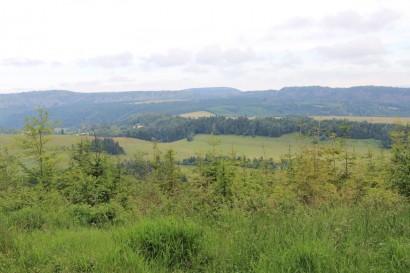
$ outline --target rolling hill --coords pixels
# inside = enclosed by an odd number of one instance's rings
[[[333,88],[316,86],[308,87],[286,87],[279,90],[251,91],[243,92],[237,89],[227,87],[195,88],[176,91],[140,91],[118,92],[82,93],[61,90],[39,91],[9,94],[0,94],[0,127],[21,127],[24,117],[33,115],[36,108],[40,106],[48,109],[52,117],[58,120],[62,127],[75,127],[88,124],[120,122],[132,115],[150,112],[157,112],[173,114],[180,114],[201,111],[206,111],[216,115],[235,116],[278,116],[297,115],[320,116],[393,116],[410,117],[410,88],[404,88],[369,86],[365,86],[346,88]]]

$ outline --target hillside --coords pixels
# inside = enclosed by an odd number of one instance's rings
[[[62,127],[75,127],[88,124],[120,122],[131,115],[152,112],[159,112],[173,114],[180,114],[199,111],[206,111],[216,115],[235,116],[276,116],[297,115],[320,116],[393,116],[410,117],[410,88],[401,88],[368,86],[345,88],[333,88],[316,86],[308,87],[286,87],[279,90],[253,91],[242,92],[237,89],[225,87],[207,88],[195,88],[176,91],[139,91],[92,93],[81,93],[61,90],[39,91],[0,95],[0,126],[9,127],[20,127],[24,117],[33,115],[34,109],[39,106],[46,107],[50,112],[53,118],[57,119]]]

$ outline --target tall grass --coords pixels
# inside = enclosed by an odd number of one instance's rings
[[[187,219],[180,216],[169,217],[161,219],[144,217],[119,226],[112,225],[104,228],[73,227],[62,229],[49,229],[48,222],[34,229],[23,229],[12,225],[10,220],[0,226],[0,272],[404,272],[408,272],[410,265],[410,208],[397,211],[379,211],[354,208],[333,208],[331,209],[304,209],[290,213],[245,212],[234,210],[225,210],[212,219],[199,215]]]

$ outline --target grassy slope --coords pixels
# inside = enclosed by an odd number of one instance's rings
[[[227,154],[233,151],[239,156],[245,155],[250,158],[258,158],[262,156],[278,160],[290,150],[294,152],[298,151],[299,147],[304,144],[306,140],[294,134],[292,135],[286,135],[277,138],[265,137],[256,137],[228,135],[210,136],[212,135],[197,135],[191,143],[185,139],[170,143],[159,143],[158,146],[161,151],[165,151],[171,148],[176,151],[176,158],[180,160],[201,153],[205,153],[212,149],[210,142],[217,140],[220,144],[216,146],[216,151]],[[120,157],[125,158],[130,158],[139,151],[152,155],[153,145],[151,142],[132,138],[115,138],[125,150],[128,155]],[[371,140],[350,140],[349,146],[360,154],[368,153],[369,148],[378,149],[379,146],[378,141],[370,139]],[[50,145],[69,148],[74,144],[80,141],[82,137],[67,135],[53,135]],[[0,135],[0,145],[11,145],[17,136],[11,135]]]
[[[245,155],[250,158],[257,158],[264,156],[278,160],[284,155],[289,152],[289,146],[292,153],[295,152],[307,141],[295,135],[286,135],[278,138],[264,137],[249,137],[229,135],[212,136],[210,135],[197,135],[191,143],[184,139],[170,143],[159,143],[158,147],[162,151],[172,148],[176,151],[176,158],[181,159],[200,153],[205,153],[213,148],[209,143],[213,140],[220,140],[220,145],[216,146],[216,150],[223,153],[229,153],[233,150],[238,155]],[[132,154],[139,150],[149,154],[152,152],[152,145],[150,142],[136,139],[126,138],[115,138],[124,148],[128,154]],[[368,152],[369,148],[378,149],[378,141],[374,140],[350,140],[349,146],[357,152],[362,154]]]

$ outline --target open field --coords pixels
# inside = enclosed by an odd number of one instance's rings
[[[179,116],[187,118],[194,118],[209,117],[216,116],[213,113],[205,111],[199,111],[195,112],[186,113],[179,115]]]
[[[216,141],[219,143],[215,148],[217,152],[227,154],[233,151],[239,156],[244,155],[250,158],[259,158],[261,156],[278,160],[290,151],[297,152],[302,145],[307,143],[306,139],[302,138],[295,134],[291,135],[286,135],[277,138],[267,137],[258,137],[226,135],[213,136],[209,135],[197,135],[191,143],[184,139],[170,143],[159,143],[158,147],[162,152],[171,148],[175,150],[177,159],[183,159],[199,153],[205,153],[213,149],[210,143]],[[133,154],[138,150],[151,155],[153,146],[151,142],[129,138],[115,138],[125,150],[129,154]],[[361,154],[367,153],[370,147],[375,150],[379,149],[379,143],[375,140],[350,140],[349,143],[350,148]]]
[[[227,154],[233,151],[239,156],[245,155],[250,158],[268,157],[278,160],[290,150],[292,153],[298,151],[301,146],[307,143],[307,139],[299,136],[295,134],[275,138],[271,137],[254,137],[246,136],[224,135],[213,136],[211,135],[196,135],[193,141],[189,142],[185,139],[169,143],[158,143],[158,147],[160,151],[164,151],[172,149],[176,152],[176,158],[179,160],[201,153],[205,153],[212,150],[211,142],[216,142],[215,150],[220,153]],[[128,154],[124,156],[120,156],[120,158],[130,158],[138,152],[142,152],[150,156],[153,150],[153,142],[132,138],[125,138],[119,137],[115,138]],[[366,154],[370,148],[374,150],[379,150],[379,141],[371,139],[367,140],[349,140],[349,148],[360,154]],[[53,135],[50,145],[69,148],[74,144],[80,141],[82,137],[69,135]],[[0,145],[11,145],[16,137],[13,135],[0,135]]]
[[[351,121],[366,121],[370,123],[395,123],[400,122],[401,124],[405,124],[410,123],[410,117],[379,117],[359,116],[312,116],[312,118],[319,120],[326,120],[330,119],[345,120],[345,119]]]

